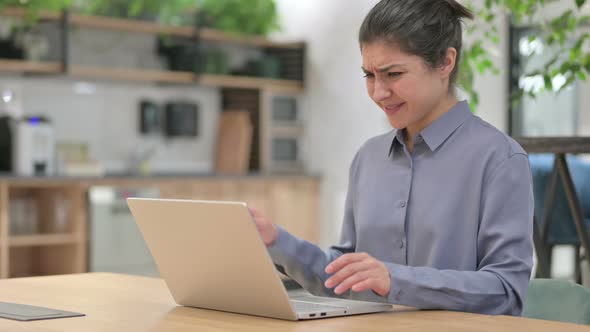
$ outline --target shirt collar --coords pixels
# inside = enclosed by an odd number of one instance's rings
[[[456,104],[439,118],[422,131],[420,134],[431,151],[435,151],[452,133],[472,115],[469,105],[466,101],[461,101]],[[396,144],[404,144],[403,136],[404,134],[404,130],[396,130],[389,149],[389,156],[393,153]]]

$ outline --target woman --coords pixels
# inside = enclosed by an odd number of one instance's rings
[[[275,263],[283,267],[287,274],[314,294],[393,303],[428,309],[446,309],[491,314],[520,315],[532,267],[532,238],[533,200],[530,171],[527,155],[515,141],[471,113],[467,103],[456,99],[455,88],[462,43],[461,19],[473,17],[468,10],[454,0],[382,0],[367,15],[360,29],[359,39],[368,94],[385,113],[394,131],[367,140],[352,161],[340,244],[323,251],[311,243],[298,239],[273,224],[257,211],[252,211],[259,231]]]

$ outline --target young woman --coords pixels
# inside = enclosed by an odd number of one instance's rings
[[[313,244],[296,238],[267,219],[258,211],[252,211],[259,231],[275,263],[283,267],[287,274],[314,294],[393,303],[428,309],[442,309],[494,314],[520,315],[532,267],[532,247],[533,199],[530,170],[527,155],[514,140],[472,114],[466,101],[457,101],[455,87],[462,44],[461,19],[473,17],[468,10],[454,0],[382,0],[366,16],[358,34],[368,95],[385,114],[394,130],[368,140],[357,153],[352,162],[340,244],[323,251]]]

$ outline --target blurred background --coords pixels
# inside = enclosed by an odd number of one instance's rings
[[[325,247],[338,241],[350,163],[356,150],[369,138],[391,130],[384,114],[372,103],[365,90],[357,33],[361,22],[377,0],[232,0],[107,1],[105,0],[0,1],[0,226],[0,278],[95,271],[157,275],[157,271],[125,203],[126,196],[246,201],[295,234]],[[590,98],[588,36],[590,7],[583,1],[480,1],[460,1],[474,10],[477,19],[466,23],[460,97],[469,101],[475,114],[518,140],[531,154],[536,200],[536,250],[542,254],[541,270],[536,264],[536,275],[589,283],[587,246],[590,215],[590,162],[584,153],[590,153],[590,111],[585,110]],[[563,158],[567,172],[559,166]]]

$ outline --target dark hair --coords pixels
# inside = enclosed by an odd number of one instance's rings
[[[359,32],[359,42],[362,49],[363,44],[379,41],[389,42],[399,47],[403,52],[419,56],[433,69],[443,64],[448,47],[454,47],[457,52],[456,63],[450,77],[449,89],[454,87],[457,77],[462,45],[462,18],[473,19],[473,13],[455,0],[382,0],[374,6],[364,19]]]

